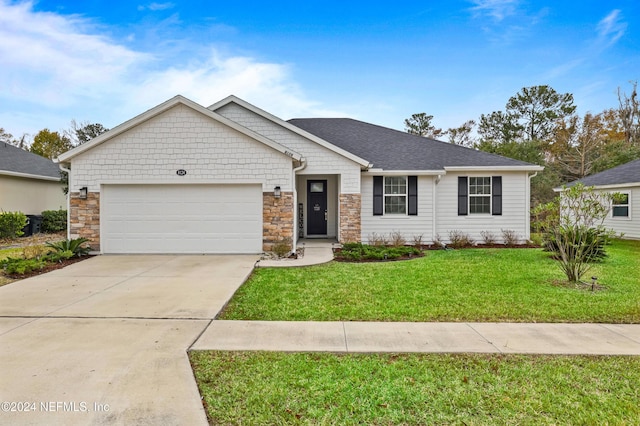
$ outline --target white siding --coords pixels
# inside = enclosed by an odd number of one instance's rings
[[[373,176],[367,175],[362,176],[362,212],[361,223],[362,241],[367,242],[369,237],[373,234],[388,236],[392,232],[400,232],[409,244],[415,237],[422,235],[424,244],[432,241],[433,219],[433,188],[434,178],[431,176],[418,176],[418,216],[400,215],[393,215],[373,216]]]
[[[611,213],[604,223],[605,227],[613,229],[618,233],[624,233],[623,238],[628,239],[640,239],[640,186],[635,187],[627,187],[607,189],[607,192],[614,192],[629,193],[629,209],[630,215],[628,218],[618,217],[613,218]]]
[[[307,167],[298,174],[303,175],[315,175],[332,174],[341,175],[340,184],[340,193],[360,193],[360,166],[354,162],[277,124],[234,103],[229,103],[215,112],[281,144],[303,155],[307,161]]]
[[[458,230],[468,234],[477,242],[482,242],[481,231],[489,231],[500,241],[502,241],[502,230],[508,230],[515,231],[524,242],[530,235],[530,221],[528,208],[529,204],[529,180],[527,172],[496,172],[474,173],[449,173],[444,176],[436,187],[436,232],[444,242],[449,242],[448,236],[450,231]],[[497,216],[487,215],[476,215],[458,216],[458,176],[478,177],[489,176],[502,176],[502,215]]]
[[[262,183],[264,192],[271,192],[277,184],[285,191],[291,191],[293,187],[291,175],[292,160],[283,154],[261,143],[183,105],[179,105],[72,159],[71,191],[78,191],[79,187],[87,186],[91,192],[99,192],[101,183],[231,183]],[[178,169],[186,169],[187,175],[182,177],[175,174]]]

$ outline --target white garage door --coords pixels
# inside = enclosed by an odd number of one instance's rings
[[[101,244],[103,253],[259,253],[262,248],[262,192],[260,185],[103,185],[101,195]]]

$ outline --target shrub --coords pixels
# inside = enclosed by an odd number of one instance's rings
[[[372,233],[368,236],[368,241],[370,245],[377,246],[386,246],[388,245],[388,241],[386,237],[383,234],[379,235],[376,232]]]
[[[49,252],[49,249],[44,246],[40,245],[34,246],[28,246],[23,248],[23,254],[24,258],[29,259],[40,259]]]
[[[423,245],[423,234],[418,234],[420,235],[414,235],[413,238],[413,247],[418,248],[416,249],[421,249]]]
[[[591,268],[590,262],[598,261],[606,257],[605,246],[608,240],[608,233],[600,228],[591,228],[584,226],[576,226],[562,225],[554,230],[549,239],[549,246],[552,247],[559,261],[560,267],[567,277],[570,282],[579,282],[580,278]]]
[[[545,249],[554,253],[560,268],[566,276],[569,282],[577,283],[590,267],[590,263],[603,259],[606,255],[605,246],[610,238],[616,234],[613,230],[607,229],[603,226],[604,221],[610,212],[612,200],[618,195],[595,190],[593,187],[586,187],[580,183],[570,188],[563,188],[561,196],[556,198],[553,202],[540,206],[533,212],[537,218],[541,218],[536,226],[543,234],[543,241]]]
[[[22,229],[27,225],[27,219],[26,215],[21,212],[5,212],[1,211],[0,214],[0,238],[14,239],[23,235]]]
[[[449,241],[450,241],[449,245],[454,248],[459,248],[468,247],[474,245],[474,240],[467,234],[459,230],[449,231]]]
[[[443,242],[441,237],[440,234],[437,233],[434,237],[433,244],[436,248],[445,248],[446,244]]]
[[[574,254],[582,256],[587,263],[600,261],[607,257],[605,247],[609,240],[611,235],[603,229],[564,225],[559,227],[555,231],[544,235],[543,247],[544,251],[552,252],[556,257],[561,258],[563,252],[568,255]]]
[[[394,232],[391,232],[389,237],[390,241],[390,245],[394,247],[400,247],[405,245],[406,244],[406,240],[403,236],[401,232],[397,231],[392,231]]]
[[[46,261],[42,259],[34,259],[14,258],[8,257],[0,262],[0,266],[7,274],[12,275],[22,275],[30,273],[34,271],[43,269],[46,265]]]
[[[292,243],[290,238],[285,238],[280,241],[274,244],[272,248],[273,253],[274,253],[280,258],[287,256],[291,251],[292,249]]]
[[[83,245],[89,241],[89,240],[85,238],[79,238],[75,239],[65,240],[61,241],[52,243],[50,242],[45,245],[53,249],[56,253],[70,251],[76,257],[80,257],[86,255],[90,252],[91,248]]]
[[[508,246],[514,246],[519,244],[520,240],[519,235],[513,230],[508,230],[502,229],[501,232],[502,232],[503,240],[504,244]]]
[[[50,262],[56,263],[73,258],[75,256],[73,252],[69,250],[65,250],[67,251],[58,251],[52,252],[45,256],[45,260],[49,261]]]
[[[490,231],[482,231],[480,232],[482,239],[483,237],[484,244],[490,245],[496,243],[496,238],[494,234]]]
[[[344,260],[356,261],[365,260],[392,260],[404,257],[420,256],[421,252],[420,250],[414,247],[406,246],[392,247],[376,246],[358,243],[346,243],[348,244],[343,244],[342,249],[339,253],[336,253],[336,258]]]
[[[62,209],[60,210],[47,210],[42,212],[42,220],[41,231],[45,233],[52,233],[59,232],[63,231],[67,229],[67,211]]]

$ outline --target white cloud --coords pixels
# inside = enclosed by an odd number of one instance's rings
[[[251,57],[223,54],[212,45],[205,49],[198,43],[189,44],[189,40],[175,41],[182,46],[176,51],[141,52],[119,43],[104,35],[110,29],[100,27],[89,19],[78,16],[34,11],[31,2],[15,3],[0,0],[0,121],[0,125],[13,134],[34,133],[45,127],[57,130],[66,127],[71,119],[99,122],[110,128],[176,95],[181,94],[205,106],[217,101],[230,94],[234,94],[281,117],[306,116],[347,115],[339,112],[324,110],[319,104],[308,99],[293,79],[290,65],[260,61]],[[180,64],[180,51],[188,52],[191,59],[188,64]],[[128,40],[135,40],[133,34]]]
[[[621,11],[618,9],[613,10],[604,18],[598,23],[597,28],[598,38],[600,42],[606,46],[609,46],[613,44],[625,34],[627,27],[627,23],[621,21]]]
[[[520,0],[470,0],[475,6],[470,9],[479,15],[488,15],[496,21],[499,22],[507,17],[515,14]]]
[[[346,115],[336,111],[325,110],[319,104],[306,99],[299,86],[292,79],[289,66],[280,64],[259,62],[249,57],[225,57],[213,49],[205,62],[193,63],[181,68],[174,67],[156,72],[149,73],[134,91],[131,96],[140,107],[154,105],[175,95],[180,94],[201,104],[207,106],[231,94],[235,95],[282,118],[288,118],[311,115],[317,116],[338,115]]]
[[[159,3],[154,2],[147,5],[140,5],[136,8],[140,11],[149,10],[154,11],[158,11],[170,9],[175,7],[175,4],[171,2]]]
[[[149,55],[133,51],[115,43],[98,34],[91,34],[92,26],[90,21],[75,15],[62,16],[51,13],[32,11],[32,3],[26,2],[12,5],[0,0],[0,81],[9,86],[4,88],[0,82],[0,96],[26,99],[36,102],[54,103],[68,105],[74,102],[74,98],[88,92],[100,92],[102,88],[121,78],[133,67],[149,59]]]

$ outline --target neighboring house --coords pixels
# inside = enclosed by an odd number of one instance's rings
[[[63,192],[60,180],[60,173],[58,165],[48,159],[0,141],[0,211],[18,211],[30,215],[40,215],[43,210],[57,210],[66,208],[66,197]]]
[[[640,159],[619,166],[584,178],[570,183],[566,187],[570,187],[578,183],[582,183],[586,186],[592,186],[598,190],[614,193],[619,193],[623,196],[613,204],[609,215],[604,222],[604,226],[623,234],[623,238],[640,239]],[[561,187],[556,189],[560,191]]]
[[[70,167],[70,237],[87,237],[101,253],[255,253],[272,248],[274,244],[287,239],[295,245],[299,238],[336,238],[340,241],[367,241],[370,236],[400,232],[409,241],[420,234],[426,244],[439,237],[446,241],[450,231],[461,230],[480,242],[482,231],[490,231],[500,240],[503,229],[517,232],[524,241],[529,237],[530,180],[542,167],[349,119],[300,119],[284,121],[232,95],[207,109],[179,95],[60,156],[57,161]]]

